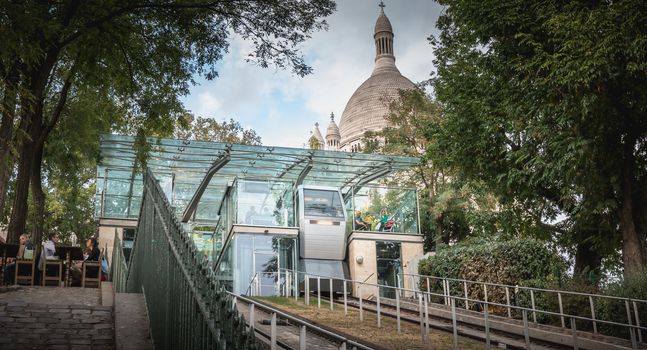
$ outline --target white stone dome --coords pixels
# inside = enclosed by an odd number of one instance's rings
[[[342,115],[339,125],[339,130],[341,135],[340,150],[356,150],[366,131],[379,131],[388,126],[389,122],[385,119],[389,112],[389,104],[399,97],[399,90],[406,90],[416,88],[415,84],[401,74],[395,64],[395,57],[393,53],[393,34],[390,22],[382,10],[376,22],[374,36],[376,48],[376,56],[374,69],[370,77],[359,86],[348,101]]]

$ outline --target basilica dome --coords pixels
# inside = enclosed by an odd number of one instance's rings
[[[359,86],[348,101],[342,115],[339,126],[339,130],[341,137],[339,150],[352,151],[361,151],[361,141],[366,131],[378,131],[389,125],[385,118],[389,112],[389,104],[399,97],[399,90],[406,90],[416,88],[415,84],[401,74],[395,64],[395,57],[393,51],[393,39],[394,35],[390,21],[382,10],[376,22],[374,37],[376,49],[375,65],[370,77]]]

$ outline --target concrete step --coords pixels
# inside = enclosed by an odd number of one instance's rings
[[[153,346],[150,334],[150,329],[147,311],[143,294],[135,293],[116,293],[114,296],[115,320],[115,328],[116,350],[152,350]]]

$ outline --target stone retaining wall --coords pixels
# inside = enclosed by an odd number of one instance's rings
[[[27,303],[19,301],[0,300],[0,349],[59,349],[80,350],[84,349],[101,350],[114,349],[114,325],[113,308],[109,306],[61,305],[34,303]]]

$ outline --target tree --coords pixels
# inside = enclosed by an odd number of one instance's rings
[[[31,2],[23,4],[3,3],[0,8],[0,32],[4,33],[0,46],[0,96],[2,100],[0,135],[0,200],[5,195],[9,177],[16,177],[8,240],[15,241],[25,228],[30,187],[37,206],[37,216],[44,217],[44,194],[42,187],[41,169],[45,144],[63,116],[70,96],[88,89],[108,89],[107,101],[124,111],[143,137],[150,132],[147,126],[156,129],[172,127],[174,120],[184,113],[178,97],[186,93],[194,75],[199,74],[211,80],[217,76],[215,64],[227,50],[227,40],[232,32],[252,42],[256,50],[248,58],[263,67],[273,64],[279,67],[291,67],[295,74],[302,75],[312,72],[298,52],[298,47],[313,31],[325,28],[326,23],[319,19],[330,14],[336,6],[331,0],[242,1],[202,1],[196,0],[153,2],[135,0],[121,1],[73,1],[64,2]],[[42,232],[42,224],[36,229]]]
[[[601,1],[581,1],[565,2],[441,0],[446,9],[438,20],[439,36],[430,40],[435,49],[437,72],[434,82],[435,93],[444,111],[443,126],[432,135],[436,141],[428,152],[446,165],[458,169],[466,178],[483,181],[507,203],[519,203],[525,208],[534,208],[530,214],[578,243],[578,252],[596,255],[614,249],[621,239],[625,275],[639,272],[647,263],[645,244],[647,229],[647,18],[647,2],[635,0],[617,2]]]
[[[492,209],[492,203],[488,203],[485,196],[477,193],[474,183],[470,186],[452,181],[452,175],[449,170],[436,164],[426,153],[432,141],[429,137],[441,122],[443,112],[438,104],[420,88],[410,90],[401,90],[398,97],[392,101],[383,101],[389,104],[389,113],[386,117],[389,125],[379,132],[366,132],[363,139],[364,152],[369,153],[376,152],[386,154],[395,154],[421,158],[420,164],[414,168],[409,176],[395,179],[400,185],[417,187],[420,193],[420,207],[422,232],[426,239],[426,249],[436,246],[462,240],[472,233],[483,231],[484,225],[473,226],[474,221],[482,221],[483,214]]]
[[[261,137],[257,135],[255,131],[251,129],[244,129],[238,122],[233,119],[225,120],[219,122],[214,119],[209,118],[195,117],[187,113],[183,118],[179,118],[173,136],[178,139],[231,143],[251,145],[261,145]]]

